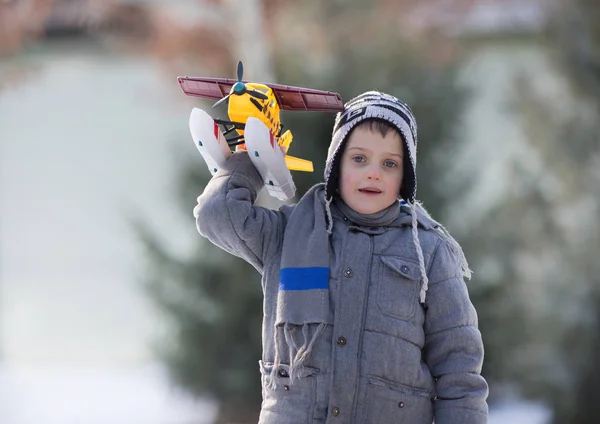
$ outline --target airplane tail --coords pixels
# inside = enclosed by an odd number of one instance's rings
[[[313,164],[311,161],[287,155],[286,154],[285,161],[287,166],[289,170],[294,171],[313,172],[314,170]],[[285,147],[287,152],[293,140],[292,132],[288,130],[279,137],[279,144]]]
[[[289,170],[294,171],[313,172],[314,170],[313,163],[310,161],[288,155],[285,155],[285,161],[287,166]]]

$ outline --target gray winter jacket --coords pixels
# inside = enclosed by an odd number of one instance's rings
[[[274,388],[268,387],[274,356],[273,332],[278,289],[282,242],[287,220],[294,206],[289,204],[276,211],[252,205],[264,184],[245,151],[233,155],[208,184],[194,211],[199,232],[217,246],[249,262],[261,273],[264,296],[264,316],[262,330],[263,354],[259,362],[263,389],[263,401],[259,424],[431,424],[435,418],[435,424],[487,424],[487,383],[480,374],[484,353],[475,310],[470,301],[460,268],[446,243],[435,229],[437,224],[427,216],[419,216],[419,236],[430,281],[425,304],[419,302],[420,278],[419,263],[411,235],[411,216],[403,211],[393,225],[385,228],[358,227],[350,224],[336,208],[332,208],[334,224],[330,244],[330,302],[334,322],[317,341],[308,365],[304,367],[300,378],[290,384],[285,363],[279,367]]]

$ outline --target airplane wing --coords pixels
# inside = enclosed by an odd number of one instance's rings
[[[340,94],[333,92],[283,85],[273,84],[264,84],[272,88],[282,110],[301,110],[327,112],[335,112],[343,110],[343,101]]]
[[[283,85],[266,83],[266,85],[272,89],[282,110],[299,110],[329,112],[343,111],[343,101],[339,93],[305,88]],[[238,81],[234,79],[179,76],[178,81],[183,91],[187,95],[201,97],[214,100],[218,100],[229,94],[231,87]]]
[[[188,77],[186,77],[178,76],[178,81],[183,91],[187,95],[201,97],[214,100],[220,99],[229,94],[231,87],[238,81],[234,79],[216,78]]]

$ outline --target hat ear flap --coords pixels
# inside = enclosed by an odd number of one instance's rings
[[[326,190],[325,192],[326,198],[333,198],[339,190],[339,179],[341,166],[340,162],[341,162],[346,143],[349,137],[349,132],[341,142],[331,158],[330,169],[329,175],[326,179]]]
[[[403,178],[400,193],[401,198],[410,202],[414,202],[416,181],[416,177],[415,172],[408,147],[403,137],[402,136],[403,152]]]

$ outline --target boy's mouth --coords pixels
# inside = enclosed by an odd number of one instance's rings
[[[371,194],[380,194],[382,191],[376,188],[372,187],[367,187],[365,188],[359,188],[358,191],[362,193]]]

